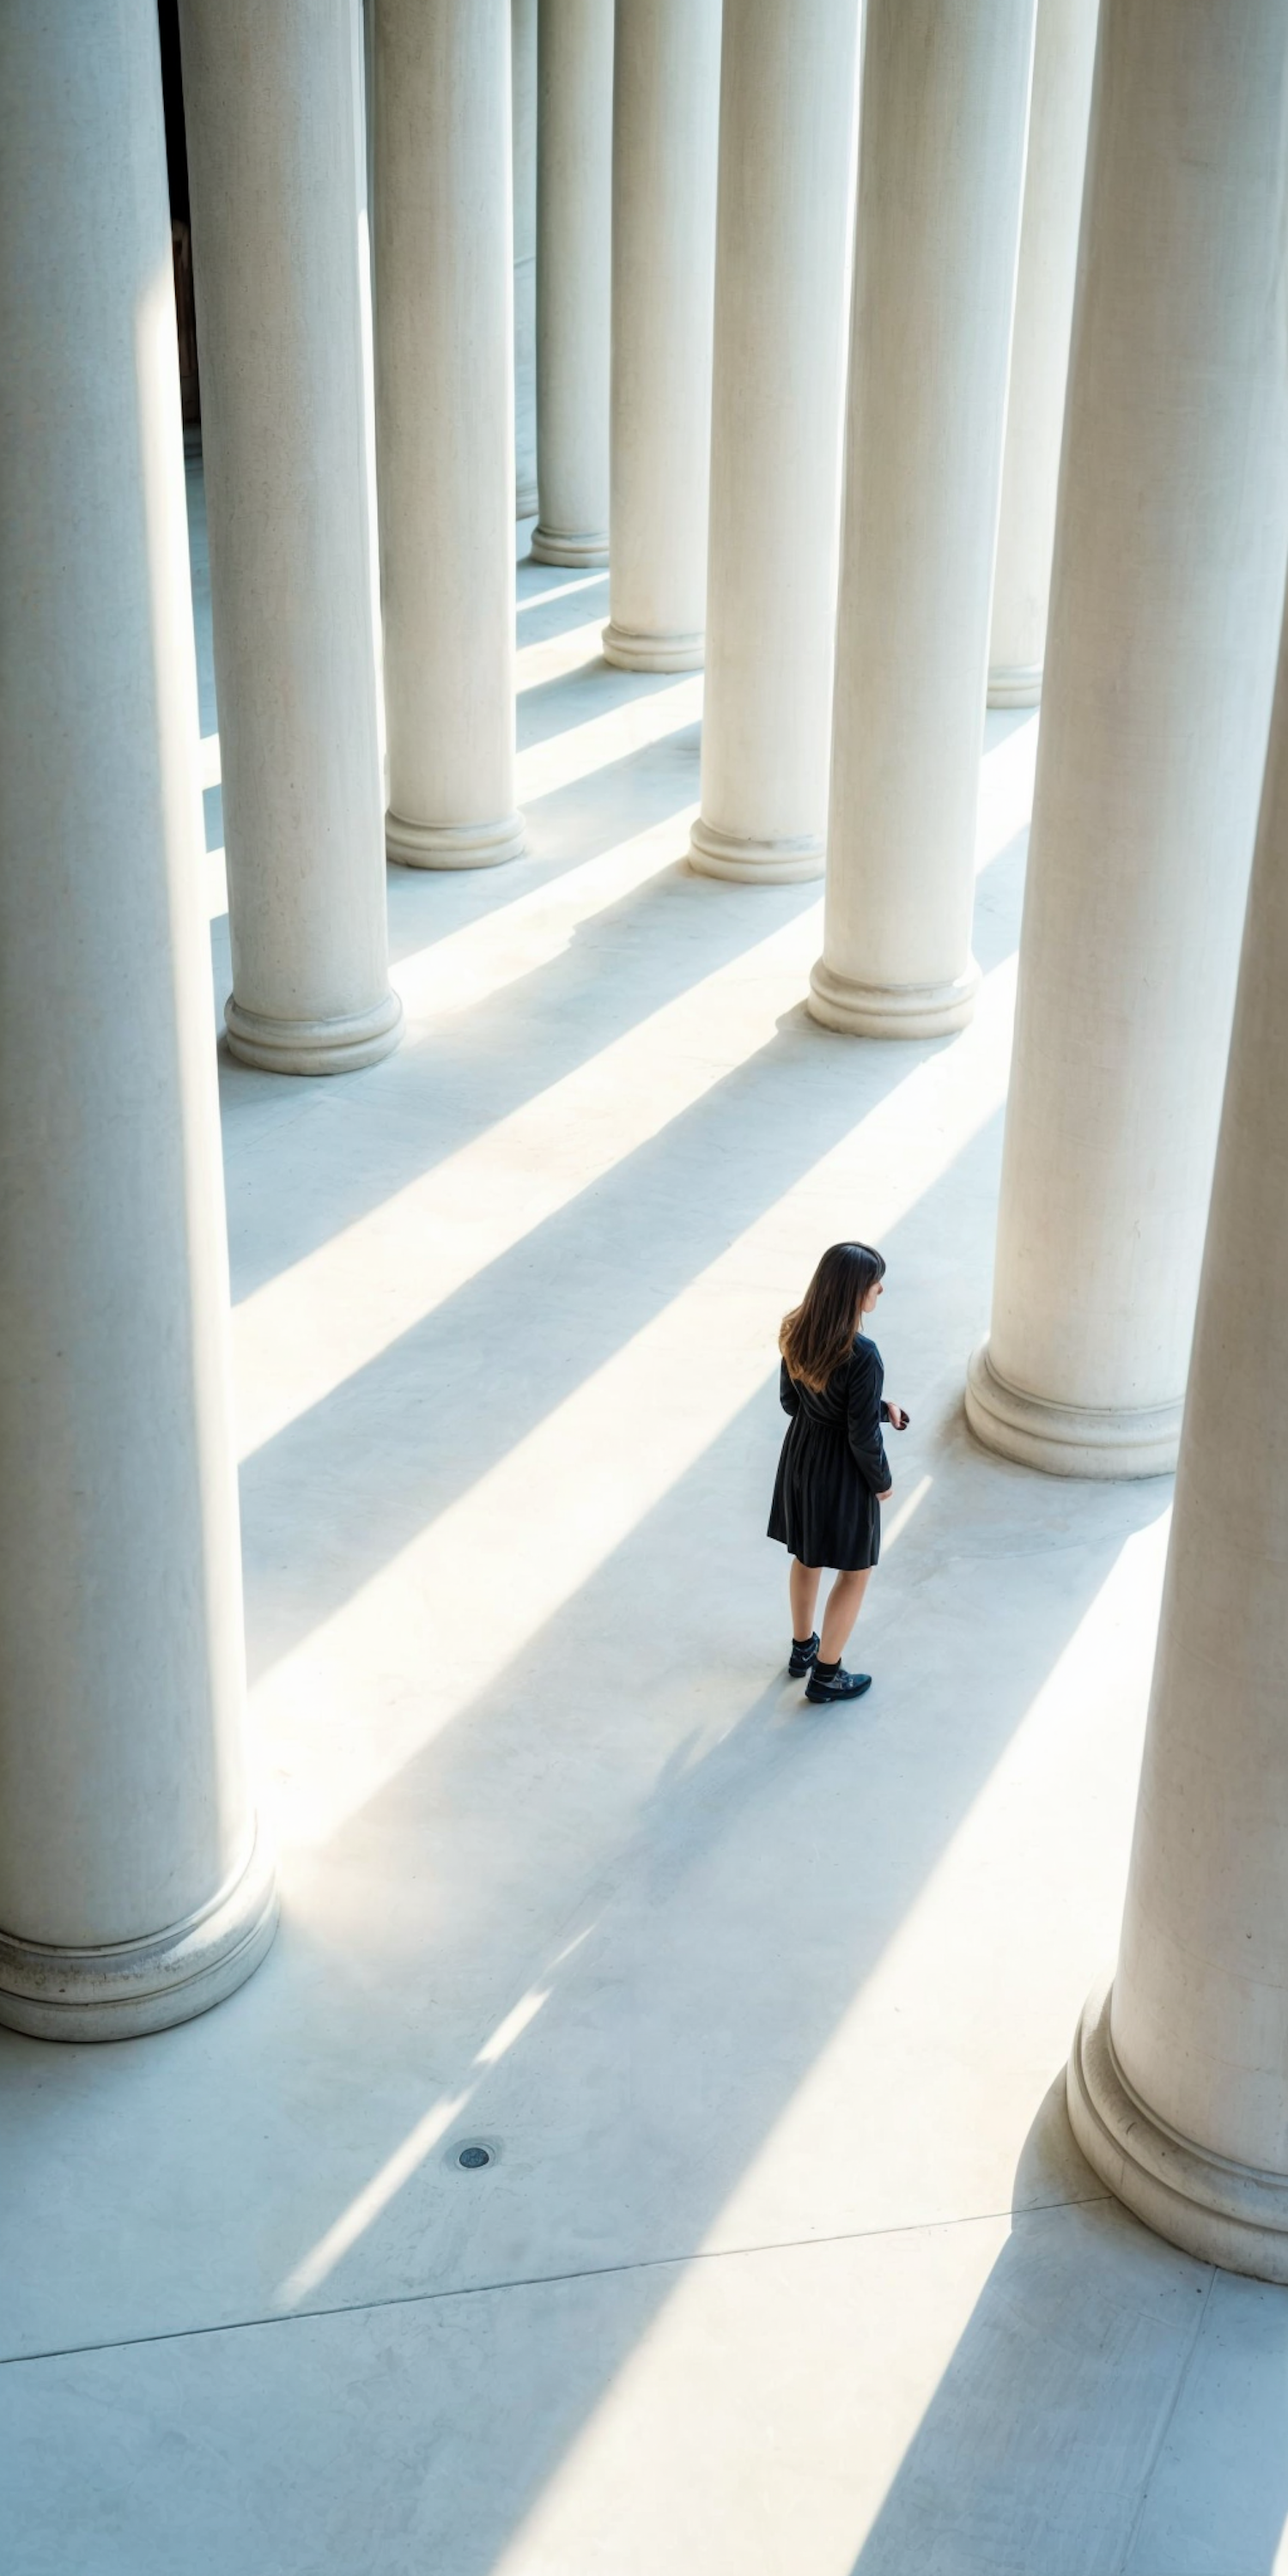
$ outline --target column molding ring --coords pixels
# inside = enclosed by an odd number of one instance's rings
[[[965,1410],[970,1430],[983,1447],[1011,1461],[1053,1475],[1108,1480],[1127,1480],[1171,1473],[1176,1466],[1184,1397],[1159,1406],[1102,1410],[1064,1404],[1024,1392],[1010,1384],[995,1368],[987,1334],[973,1353],[966,1373]]]
[[[1093,1990],[1080,2019],[1066,2075],[1069,2118],[1079,2148],[1100,2179],[1147,2225],[1196,2259],[1268,2281],[1288,2284],[1288,2179],[1229,2160],[1203,2148],[1171,2129],[1133,2090],[1114,2051],[1111,2029],[1112,1987],[1106,1983]]]
[[[45,1944],[0,1930],[0,2023],[30,2036],[72,2042],[111,2041],[151,2034],[192,2018],[226,1999],[252,1974],[274,1940],[279,1912],[273,1857],[263,1832],[257,1832],[246,1859],[209,1901],[178,1922],[141,1938],[83,1948]]]

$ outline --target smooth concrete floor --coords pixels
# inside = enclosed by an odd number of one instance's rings
[[[1102,2196],[1066,2128],[1061,2071],[1082,1996],[1115,1947],[1170,1489],[1049,1482],[986,1458],[963,1429],[962,1369],[985,1321],[1035,716],[990,717],[980,785],[979,1017],[957,1040],[882,1046],[821,1032],[803,1011],[821,890],[713,884],[683,865],[697,791],[701,678],[628,675],[598,658],[607,581],[523,563],[519,578],[521,780],[533,855],[493,874],[389,874],[392,943],[408,1038],[384,1066],[336,1081],[281,1080],[222,1061],[253,1715],[285,1893],[281,1937],[251,1986],[206,2018],[163,2037],[95,2050],[1,2037],[4,2576],[1021,2576],[1265,2576],[1288,2565],[1288,2296],[1176,2255]],[[778,1439],[775,1328],[828,1241],[857,1231],[890,1258],[877,1336],[913,1428],[894,1447],[896,1498],[855,1653],[875,1682],[858,1708],[815,1713],[786,1679],[785,1561],[763,1536]],[[198,482],[193,480],[216,1003],[229,980]]]

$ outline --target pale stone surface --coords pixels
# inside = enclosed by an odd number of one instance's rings
[[[972,1361],[966,1406],[976,1436],[1003,1454],[1060,1475],[1146,1476],[1174,1465],[1267,731],[1288,547],[1288,317],[1280,233],[1267,214],[1288,188],[1288,26],[1277,0],[1250,0],[1236,45],[1222,0],[1153,12],[1103,0],[1062,465],[1045,698],[1000,1209],[991,1338]]]
[[[824,871],[844,372],[846,255],[855,143],[857,0],[725,0],[722,45],[707,613],[707,682],[700,815],[692,836],[691,863],[704,874],[766,882],[804,880]]]
[[[1054,540],[1057,487],[1099,0],[1039,0],[1009,386],[989,657],[988,704],[996,706],[1032,705],[1040,697]]]
[[[1118,1969],[1106,2026],[1075,2053],[1069,2100],[1086,2147],[1112,2187],[1181,2245],[1241,2270],[1288,2282],[1288,2028],[1282,1963],[1288,1950],[1288,1756],[1283,1721],[1288,1615],[1283,1576],[1288,1554],[1288,1362],[1281,1323],[1288,1244],[1288,1034],[1282,1004],[1288,965],[1288,652],[1282,652],[1212,1197],[1177,1481],[1177,1500]]]
[[[246,1778],[241,1594],[228,1363],[228,1274],[200,901],[197,729],[157,25],[149,0],[91,0],[75,17],[23,0],[0,17],[0,922],[3,991],[0,1445],[0,2020],[49,2036],[94,2039],[154,2029],[206,2008],[247,1976],[273,1935],[273,1888]]]
[[[409,866],[450,870],[486,866],[515,856],[524,844],[514,787],[513,652],[515,474],[511,185],[510,0],[375,0],[376,376],[388,781],[388,855]]]
[[[551,564],[585,567],[607,563],[609,542],[610,356],[614,0],[538,0],[536,371],[538,520],[531,539],[532,555]]]
[[[948,1047],[841,1045],[801,1008],[819,928],[816,889],[706,887],[682,866],[696,796],[699,683],[607,670],[597,656],[607,579],[521,570],[521,768],[536,852],[503,879],[392,874],[393,943],[409,1038],[393,1059],[350,1085],[291,1085],[224,1067],[255,1710],[286,1851],[286,1928],[266,1971],[224,2010],[148,2047],[77,2052],[0,2042],[0,2350],[65,2356],[0,2369],[9,2551],[19,2569],[118,2576],[425,2576],[876,2576],[932,2568],[959,2576],[1179,2576],[1178,2528],[1198,2568],[1267,2576],[1286,2502],[1279,2424],[1288,2301],[1196,2268],[1102,2198],[1063,2126],[1061,2066],[1080,1999],[1116,1928],[1165,1537],[1161,1489],[1041,1483],[980,1455],[961,1433],[958,1364],[984,1309],[1033,719],[990,718],[981,779],[977,1021]],[[779,1432],[772,1334],[818,1245],[861,1220],[892,1259],[880,1341],[911,1412],[862,1659],[878,1678],[861,1720],[815,1720],[784,1682],[783,1560],[761,1537]],[[452,2147],[481,2134],[500,2150],[490,2171],[462,2173]],[[216,922],[216,998],[228,989],[226,934]]]
[[[534,517],[538,507],[535,400],[536,326],[537,89],[538,0],[511,0],[512,134],[513,193],[516,465],[516,518]]]
[[[614,60],[610,522],[610,621],[602,635],[606,659],[626,667],[660,670],[693,668],[704,660],[717,158],[722,0],[617,0]]]
[[[934,1037],[966,1024],[980,979],[971,951],[975,814],[1033,37],[1034,0],[866,0],[823,952],[811,978],[810,1011],[829,1028],[868,1037]]]
[[[202,416],[234,977],[227,1036],[234,1053],[265,1070],[312,1075],[357,1070],[388,1053],[400,1036],[401,1004],[389,988],[380,764],[371,609],[372,575],[360,283],[358,49],[355,7],[283,0],[266,21],[257,0],[182,0],[180,19],[203,395]]]

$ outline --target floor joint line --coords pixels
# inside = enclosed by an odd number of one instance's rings
[[[0,2370],[34,2364],[350,2315],[596,2280],[652,2271],[679,2270],[695,2263],[733,2260],[870,2241],[880,2238],[982,2225],[1008,2219],[1015,2223],[1060,2209],[1100,2206],[1112,2196],[1105,2192],[1092,2192],[1012,2207],[842,2231],[824,2235],[721,2247],[698,2247],[692,2251],[532,2275],[396,2293],[320,2306],[311,2306],[53,2347],[28,2353],[0,2354]]]

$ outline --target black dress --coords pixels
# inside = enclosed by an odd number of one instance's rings
[[[780,1401],[791,1418],[780,1455],[768,1532],[805,1565],[851,1571],[876,1566],[880,1545],[880,1508],[876,1498],[892,1484],[880,1426],[887,1413],[882,1398],[884,1371],[879,1352],[866,1336],[856,1335],[851,1356],[837,1368],[821,1393],[792,1378],[783,1361],[780,1374]]]

